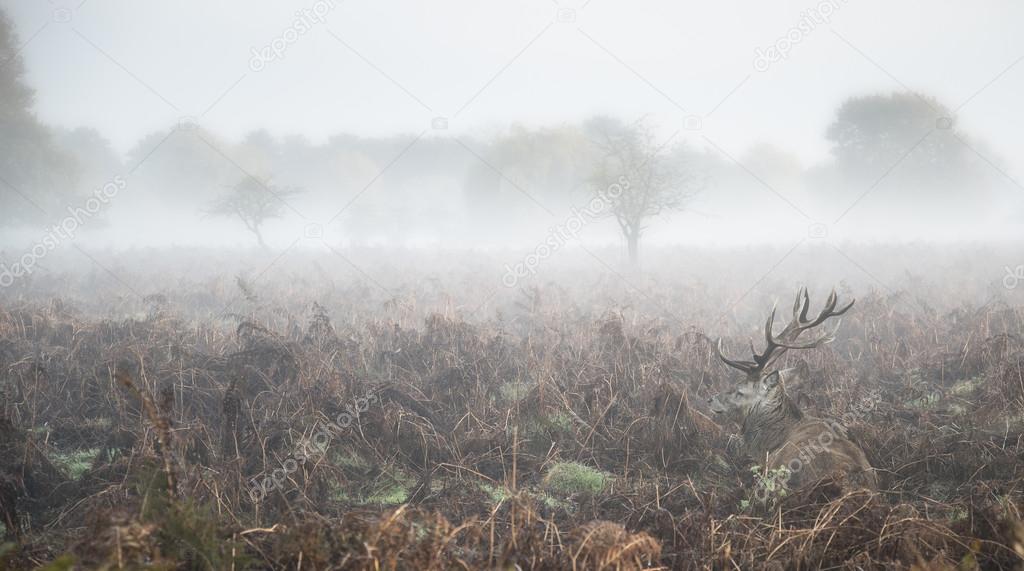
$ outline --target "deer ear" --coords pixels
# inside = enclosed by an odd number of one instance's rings
[[[764,389],[768,390],[772,390],[781,384],[782,380],[780,375],[778,371],[775,371],[762,378],[761,382]]]

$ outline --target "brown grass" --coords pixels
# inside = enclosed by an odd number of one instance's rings
[[[23,300],[0,308],[0,370],[4,402],[0,415],[0,517],[14,546],[0,556],[0,568],[28,568],[70,553],[83,568],[466,569],[955,569],[1020,567],[1023,555],[1024,311],[995,303],[942,313],[895,294],[863,293],[833,345],[804,356],[816,382],[797,395],[812,414],[842,418],[881,476],[881,491],[840,493],[832,482],[764,504],[752,500],[752,462],[740,454],[730,426],[719,425],[702,404],[732,379],[714,360],[708,336],[722,334],[736,345],[748,336],[743,319],[689,324],[642,311],[573,305],[558,285],[535,289],[508,320],[472,320],[438,301],[399,296],[385,300],[353,287],[297,309],[283,283],[274,282],[229,310],[230,327],[217,315],[197,315],[192,300],[202,294],[229,307],[231,291],[186,291],[154,301],[146,316],[114,319],[75,308],[75,301]],[[609,475],[601,492],[560,494],[543,485],[550,467],[568,461]],[[717,303],[700,290],[678,296],[655,285],[651,297],[673,314],[692,316]],[[353,422],[333,435],[328,445],[284,473],[303,441],[347,413]],[[251,478],[283,473],[282,483],[255,504],[248,496]],[[68,457],[90,451],[74,471]]]

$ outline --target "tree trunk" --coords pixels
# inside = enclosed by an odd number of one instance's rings
[[[263,238],[261,231],[257,227],[252,231],[256,236],[259,245],[261,249],[265,250],[269,249]]]
[[[628,232],[626,235],[629,265],[631,270],[635,272],[639,271],[640,267],[639,252],[639,246],[640,232]]]

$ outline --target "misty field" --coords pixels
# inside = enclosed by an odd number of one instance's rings
[[[764,252],[659,251],[643,277],[620,274],[596,264],[578,268],[558,265],[513,289],[504,286],[485,255],[428,258],[415,252],[366,251],[352,261],[365,275],[309,254],[228,261],[227,257],[125,255],[111,273],[98,268],[36,277],[0,293],[0,458],[0,515],[8,542],[0,551],[0,568],[333,569],[944,569],[1017,568],[1023,560],[1024,310],[1001,281],[997,252],[865,248],[855,254],[877,272],[860,280],[831,280],[845,268],[799,266],[826,257],[814,251],[769,270]],[[841,420],[878,473],[879,492],[846,488],[833,480],[795,491],[764,478],[764,470],[740,450],[736,427],[709,412],[706,400],[737,380],[714,354],[718,336],[736,354],[755,341],[774,302],[785,308],[799,284],[819,303],[834,285],[842,299],[857,299],[830,345],[786,355],[787,364],[807,366],[810,382],[786,389],[807,413]]]
[[[259,571],[1024,570],[1024,80],[1024,2],[742,1],[711,2],[314,0],[0,0],[0,571]]]

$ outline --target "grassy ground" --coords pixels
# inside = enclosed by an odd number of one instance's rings
[[[497,569],[618,569],[1015,568],[1024,560],[1024,310],[1005,300],[960,302],[952,285],[908,290],[844,286],[841,296],[859,298],[832,345],[790,355],[788,364],[806,361],[813,383],[787,389],[808,413],[841,419],[879,472],[883,485],[877,494],[825,486],[803,491],[774,489],[764,498],[751,493],[764,471],[739,450],[734,427],[712,416],[703,403],[736,379],[715,360],[711,338],[722,336],[733,349],[755,336],[773,301],[796,290],[789,283],[769,283],[726,312],[744,288],[704,288],[665,278],[642,280],[621,289],[550,283],[510,292],[496,307],[450,303],[481,288],[456,278],[384,293],[350,282],[306,288],[296,277],[283,275],[233,287],[216,280],[181,283],[163,293],[116,301],[83,277],[4,297],[0,310],[0,520],[4,524],[0,569],[72,564],[82,568]]]

